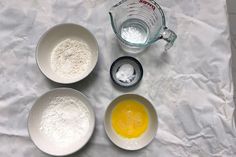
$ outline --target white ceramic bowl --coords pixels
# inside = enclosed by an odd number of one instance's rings
[[[106,132],[109,138],[114,144],[123,149],[128,150],[137,150],[142,148],[148,145],[154,138],[157,132],[158,125],[158,121],[157,114],[154,107],[153,106],[147,99],[139,95],[133,94],[126,94],[121,96],[120,96],[113,100],[110,104],[106,110],[104,123],[105,129]],[[126,99],[133,99],[140,102],[141,104],[145,105],[146,108],[148,112],[149,119],[149,123],[147,131],[143,133],[140,137],[131,139],[124,138],[118,135],[113,129],[111,123],[111,117],[112,111],[118,102],[119,102]]]
[[[96,65],[98,58],[98,44],[94,36],[85,28],[79,25],[67,23],[63,24],[57,25],[48,30],[40,39],[37,46],[36,51],[36,61],[41,71],[46,77],[55,82],[64,84],[68,84],[77,82],[83,79],[90,74]],[[62,41],[68,38],[78,40],[82,40],[86,42],[90,48],[91,49],[92,57],[92,63],[86,72],[81,75],[80,74],[78,78],[73,78],[69,79],[61,77],[55,74],[55,73],[52,69],[50,63],[51,54],[55,46]]]
[[[42,95],[34,104],[29,114],[28,121],[28,131],[31,138],[34,144],[42,151],[48,154],[56,156],[63,156],[71,154],[79,150],[80,149],[88,142],[92,135],[94,130],[95,124],[95,115],[91,105],[87,98],[81,93],[80,92],[70,88],[59,88],[52,90]],[[75,142],[75,144],[66,146],[65,148],[61,148],[61,146],[57,145],[56,144],[51,142],[53,140],[51,140],[43,134],[40,130],[40,124],[42,116],[43,111],[48,107],[48,104],[51,99],[60,96],[69,96],[74,97],[78,99],[84,103],[88,109],[89,113],[89,130],[86,134],[81,140]]]

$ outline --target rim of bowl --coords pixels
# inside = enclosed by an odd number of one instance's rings
[[[109,134],[108,129],[107,131],[107,126],[110,125],[106,123],[105,118],[106,120],[106,116],[108,113],[108,109],[113,102],[118,99],[120,99],[120,97],[127,96],[136,96],[140,97],[144,99],[150,103],[152,108],[153,108],[155,114],[157,118],[157,127],[153,129],[155,129],[155,132],[157,132],[158,128],[158,115],[152,103],[146,98],[145,97],[138,94],[134,94],[128,93],[129,94],[124,94],[119,96],[112,100],[105,110],[104,121],[103,123],[106,134],[109,138],[110,141],[115,145],[120,148],[124,150],[133,151],[141,150],[142,149],[146,147],[154,140],[155,136],[152,137],[146,144],[139,148],[135,149],[129,149],[123,146],[119,145],[113,141],[113,139]]]
[[[27,130],[30,138],[33,143],[38,149],[39,150],[44,153],[49,155],[58,156],[65,156],[73,154],[80,150],[88,143],[92,136],[94,132],[96,120],[95,113],[90,101],[89,100],[84,94],[79,91],[72,88],[68,88],[64,87],[62,88],[56,88],[46,92],[36,99],[33,104],[29,112],[27,120]],[[38,146],[33,139],[31,133],[30,134],[29,124],[29,120],[31,116],[33,107],[37,104],[35,103],[44,96],[48,94],[49,93],[56,91],[60,90],[71,90],[73,92],[77,93],[81,95],[90,103],[86,104],[86,107],[88,104],[91,108],[92,109],[91,112],[89,112],[92,116],[93,118],[94,116],[94,122],[92,127],[91,132],[89,135],[89,137],[81,147],[73,151],[66,154],[60,154],[62,155],[54,154],[46,152],[40,148]]]
[[[47,31],[42,34],[38,41],[35,52],[35,56],[36,62],[42,74],[47,78],[52,81],[60,84],[72,84],[80,81],[84,79],[93,71],[97,64],[98,60],[99,47],[97,39],[95,37],[90,30],[89,30],[83,26],[78,24],[72,23],[63,23],[55,25],[48,29],[47,30]],[[72,25],[81,27],[87,31],[91,36],[94,40],[96,45],[95,44],[96,48],[96,57],[95,55],[96,59],[95,62],[96,62],[93,67],[89,70],[89,72],[80,79],[79,80],[71,81],[67,81],[61,82],[53,79],[47,76],[43,71],[39,61],[38,58],[39,50],[38,52],[39,46],[45,37],[49,32],[57,27],[65,25]]]

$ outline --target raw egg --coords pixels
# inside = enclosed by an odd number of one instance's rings
[[[111,121],[113,130],[118,134],[123,137],[128,138],[136,138],[140,136],[147,130],[149,123],[149,118],[147,110],[144,105],[137,101],[130,99],[126,100],[123,100],[117,103],[113,110],[112,109]]]

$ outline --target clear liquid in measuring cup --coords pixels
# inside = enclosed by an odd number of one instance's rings
[[[144,44],[148,41],[149,37],[149,28],[145,22],[139,19],[128,19],[121,24],[120,29],[120,34],[121,36],[124,40],[129,42],[133,44]]]

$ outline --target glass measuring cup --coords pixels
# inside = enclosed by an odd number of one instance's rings
[[[110,17],[111,23],[113,30],[117,37],[121,47],[124,51],[132,53],[137,53],[141,52],[151,44],[160,39],[164,39],[167,43],[165,46],[165,51],[172,47],[175,40],[176,40],[177,36],[174,32],[166,27],[166,23],[165,18],[163,11],[159,5],[153,0],[122,0],[111,8],[109,13]]]

